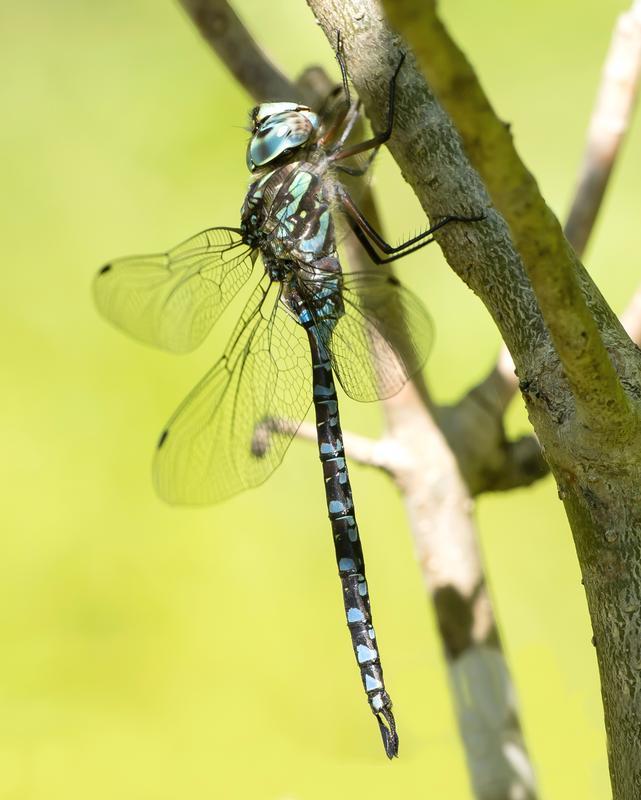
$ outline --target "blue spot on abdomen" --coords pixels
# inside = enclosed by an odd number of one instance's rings
[[[348,609],[347,614],[347,619],[349,623],[363,622],[365,621],[365,617],[361,610],[355,607],[353,607]]]
[[[359,644],[356,649],[357,659],[360,664],[365,663],[373,661],[377,659],[378,655],[376,650],[361,644]]]

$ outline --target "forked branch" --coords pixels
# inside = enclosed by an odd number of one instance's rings
[[[572,393],[576,411],[585,426],[625,438],[636,423],[636,417],[610,358],[596,320],[600,304],[598,294],[569,245],[558,222],[542,197],[535,180],[517,154],[508,125],[498,118],[465,55],[450,36],[437,14],[435,0],[382,0],[390,22],[408,41],[432,89],[460,132],[470,159],[482,178],[496,207],[507,222]]]
[[[619,16],[615,25],[608,54],[603,67],[601,82],[589,125],[582,163],[565,228],[565,234],[578,256],[582,258],[591,235],[613,170],[629,127],[636,104],[641,80],[641,0],[635,0],[631,8]],[[508,401],[518,390],[518,380],[514,373],[514,362],[503,345],[496,365],[479,387],[483,393],[493,393],[501,383]],[[633,298],[621,318],[622,325],[636,344],[641,346],[641,288]],[[484,129],[474,130],[472,141],[469,136],[473,126],[460,132],[467,151],[474,149],[478,136],[483,136]],[[486,141],[483,150],[491,150],[492,142]],[[476,109],[469,107],[467,113],[473,118]]]

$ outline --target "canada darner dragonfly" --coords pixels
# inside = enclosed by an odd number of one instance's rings
[[[343,273],[339,262],[332,212],[340,212],[376,264],[392,261],[433,241],[432,233],[449,222],[479,219],[453,216],[397,247],[389,246],[360,213],[336,174],[363,174],[379,146],[390,137],[393,123],[395,88],[402,58],[390,83],[387,130],[358,145],[345,145],[359,114],[359,102],[351,102],[340,47],[338,54],[346,97],[344,108],[329,121],[299,103],[265,103],[254,109],[246,162],[254,177],[242,207],[240,228],[209,228],[163,254],[118,259],[102,267],[93,284],[98,308],[110,321],[142,341],[176,352],[187,352],[201,343],[227,305],[251,276],[259,253],[265,266],[220,359],[173,414],[158,441],[154,465],[155,485],[160,495],[171,503],[199,504],[216,502],[263,482],[279,464],[297,428],[313,402],[329,514],[351,641],[369,703],[379,724],[386,753],[390,758],[398,754],[398,739],[391,700],[385,688],[365,576],[365,568],[342,439],[334,375],[351,398],[364,401],[391,396],[424,364],[431,338],[431,323],[419,300],[385,272]],[[359,166],[344,165],[343,160],[369,151],[370,158]]]

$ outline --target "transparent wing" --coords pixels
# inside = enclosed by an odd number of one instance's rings
[[[171,418],[159,441],[154,463],[154,479],[159,495],[171,503],[203,504],[216,502],[263,482],[281,462],[286,450],[311,403],[311,369],[306,332],[287,313],[278,299],[280,288],[265,277],[252,295],[221,359],[193,390]]]
[[[335,372],[345,392],[354,399],[364,401],[387,398],[397,393],[411,376],[418,372],[426,361],[433,339],[433,327],[430,317],[418,297],[402,286],[394,276],[368,272],[343,275],[343,292],[344,312],[331,332],[327,332],[327,343]]]
[[[115,260],[102,268],[94,280],[94,297],[99,310],[111,322],[139,340],[175,352],[188,352],[200,344],[230,301],[250,276],[255,258],[254,252],[244,243],[238,230],[229,228],[213,228],[202,232],[163,254],[127,257]]]

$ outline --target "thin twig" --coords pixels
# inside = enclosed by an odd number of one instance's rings
[[[576,190],[565,228],[566,236],[572,243],[577,254],[581,255],[584,251],[603,199],[610,175],[629,125],[635,104],[641,75],[641,0],[636,0],[631,9],[619,16],[615,26],[587,136],[587,141]]]
[[[378,468],[390,474],[401,467],[404,461],[402,450],[397,447],[392,439],[385,437],[374,439],[356,434],[348,431],[343,431],[343,441],[345,449],[350,459],[362,465]],[[301,439],[313,442],[317,442],[317,430],[313,423],[305,421],[298,425],[294,422],[280,418],[278,419],[267,419],[255,428],[252,448],[255,455],[262,455],[269,449],[271,438],[279,435],[296,436]]]

